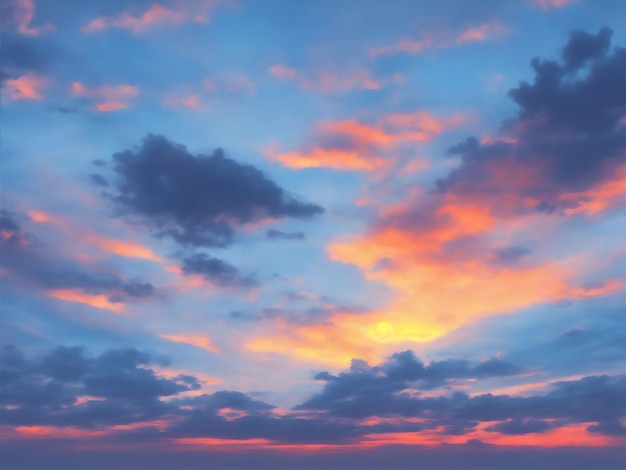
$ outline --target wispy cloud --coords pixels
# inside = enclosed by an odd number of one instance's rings
[[[128,108],[131,104],[132,99],[139,95],[139,88],[135,86],[124,84],[115,86],[103,85],[104,86],[89,87],[80,82],[72,82],[71,95],[78,97],[86,97],[94,102],[93,108],[99,112],[109,112],[122,110]]]
[[[200,0],[193,2],[174,2],[170,8],[154,3],[141,13],[122,12],[115,16],[107,17],[97,17],[82,28],[83,33],[93,33],[113,28],[126,29],[136,34],[145,32],[151,29],[168,26],[178,26],[186,22],[201,23],[209,22],[209,14],[217,5],[226,3],[226,0]]]
[[[478,25],[469,25],[467,28],[456,34],[452,34],[444,32],[428,33],[419,39],[409,38],[405,38],[394,44],[373,49],[369,51],[370,56],[374,58],[386,55],[392,55],[400,53],[406,53],[412,55],[417,55],[429,50],[433,50],[446,49],[470,43],[490,41],[501,39],[511,33],[511,29],[507,26],[499,22],[495,21]]]

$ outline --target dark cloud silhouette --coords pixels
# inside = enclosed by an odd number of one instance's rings
[[[113,156],[117,193],[111,197],[122,213],[139,216],[153,228],[158,236],[167,236],[186,246],[222,247],[231,243],[237,226],[267,218],[279,219],[288,217],[309,218],[323,212],[322,208],[313,204],[299,202],[253,166],[239,163],[225,156],[222,150],[218,149],[210,155],[191,155],[183,145],[174,143],[159,135],[148,135],[139,148],[118,153]]]
[[[531,253],[530,249],[514,246],[509,247],[494,251],[496,261],[504,265],[512,265],[517,263],[524,257]]]
[[[533,208],[551,211],[577,207],[586,200],[584,194],[574,198],[571,193],[586,191],[594,185],[614,178],[622,172],[625,154],[626,126],[622,125],[626,110],[626,50],[619,47],[610,48],[611,30],[604,28],[596,36],[578,30],[573,32],[562,53],[563,61],[533,59],[532,64],[535,74],[534,83],[523,82],[509,94],[519,107],[518,117],[504,124],[502,132],[513,140],[478,145],[476,139],[471,138],[451,148],[450,152],[462,154],[461,166],[437,183],[438,190],[476,198],[490,198],[495,211],[501,214],[530,210],[522,202],[531,198],[538,201]],[[588,65],[588,73],[578,74],[582,65]],[[568,198],[559,197],[565,193],[570,193]]]
[[[100,174],[91,174],[90,176],[89,174],[90,181],[94,184],[98,186],[104,187],[108,187],[109,185],[107,180]]]
[[[267,237],[274,240],[305,240],[306,238],[305,234],[301,232],[296,232],[290,233],[284,232],[274,229],[268,229],[266,233]]]
[[[197,254],[182,259],[183,263],[182,267],[183,273],[187,275],[194,274],[198,274],[207,280],[216,285],[224,287],[253,287],[257,284],[252,276],[243,276],[237,268],[226,262],[210,256],[206,254]]]
[[[291,413],[275,413],[275,407],[241,392],[225,390],[198,396],[180,396],[184,392],[200,389],[199,381],[195,377],[184,375],[166,379],[157,375],[149,366],[155,361],[150,356],[134,349],[109,350],[97,356],[88,355],[82,347],[59,347],[39,358],[28,358],[14,346],[5,346],[0,357],[0,419],[7,426],[69,426],[87,429],[102,426],[160,419],[171,420],[167,429],[148,428],[116,432],[128,439],[153,441],[157,438],[208,437],[227,439],[267,439],[276,443],[351,443],[366,435],[427,430],[445,435],[463,435],[473,430],[480,422],[494,422],[486,430],[494,433],[517,434],[537,433],[574,423],[589,423],[588,432],[620,436],[624,429],[619,421],[626,413],[626,377],[593,376],[574,381],[555,383],[547,394],[527,397],[480,395],[473,397],[457,392],[435,398],[419,395],[420,380],[432,370],[436,377],[453,374],[481,378],[509,373],[512,368],[494,360],[469,366],[463,361],[448,360],[425,366],[409,352],[398,353],[378,367],[370,367],[364,361],[354,360],[350,370],[335,376],[324,371],[314,377],[326,383],[322,392],[308,399]],[[366,425],[360,420],[371,416],[390,417],[421,417],[420,423],[399,420]],[[78,399],[84,396],[93,397],[85,402]]]
[[[394,415],[417,416],[421,414],[423,408],[420,401],[400,392],[414,387],[424,391],[445,385],[448,381],[456,379],[481,378],[520,374],[522,369],[514,365],[498,359],[493,359],[473,365],[467,360],[450,360],[433,362],[426,366],[409,351],[393,354],[388,361],[379,366],[371,367],[362,361],[354,360],[349,372],[342,372],[337,377],[323,371],[313,378],[326,382],[323,390],[299,406],[298,409],[325,409],[334,415],[357,418]]]
[[[31,235],[23,231],[15,220],[16,214],[3,210],[0,214],[0,224],[3,234],[0,244],[2,252],[1,265],[10,272],[13,280],[18,280],[45,290],[74,289],[93,295],[106,295],[110,301],[115,303],[124,302],[133,299],[156,297],[158,293],[152,284],[136,279],[124,279],[120,276],[108,273],[98,272],[93,268],[88,268],[64,259],[57,258],[50,249]]]
[[[2,44],[0,51],[0,57],[4,69],[20,71],[28,70],[39,71],[45,70],[50,62],[50,58],[41,47],[41,42],[40,38],[3,33],[0,37]]]
[[[583,66],[587,61],[603,57],[607,54],[610,46],[613,31],[606,27],[601,29],[597,35],[595,36],[584,31],[574,31],[570,33],[570,39],[562,51],[562,56],[565,66],[569,69],[577,70]]]
[[[497,424],[487,427],[486,430],[491,431],[496,431],[504,434],[515,435],[542,432],[554,427],[551,423],[543,420],[529,419],[508,419],[510,420],[503,421]]]
[[[150,357],[133,349],[110,350],[96,357],[86,355],[82,347],[66,347],[60,346],[40,359],[28,359],[13,346],[3,347],[0,357],[2,364],[0,386],[2,392],[0,396],[4,407],[0,412],[4,425],[45,425],[90,427],[107,424],[122,424],[156,418],[176,410],[159,398],[175,395],[181,392],[199,388],[197,382],[184,377],[166,379],[156,376],[154,372],[146,367],[152,362]],[[79,403],[77,398],[83,396],[95,397],[95,400]]]
[[[480,146],[478,139],[472,136],[470,136],[463,141],[453,146],[448,149],[448,154],[452,155],[463,154],[474,151]]]

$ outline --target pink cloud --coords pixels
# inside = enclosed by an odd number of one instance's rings
[[[496,21],[474,26],[470,26],[456,35],[447,34],[427,34],[421,39],[405,38],[394,44],[369,50],[369,55],[374,58],[384,55],[392,55],[400,53],[406,53],[412,55],[416,55],[424,52],[428,50],[447,49],[456,46],[469,43],[500,39],[510,33],[510,28]]]
[[[216,354],[220,354],[220,350],[216,347],[215,347],[207,336],[198,334],[172,335],[161,334],[160,337],[174,342],[189,344],[194,346]]]
[[[256,83],[250,79],[246,74],[227,74],[216,77],[209,76],[204,78],[201,86],[185,86],[177,91],[167,95],[162,101],[163,106],[170,109],[185,108],[197,111],[206,111],[210,106],[210,94],[218,92],[223,96],[226,94],[236,94],[250,96],[256,95],[257,89]]]
[[[457,44],[461,44],[475,42],[482,42],[492,38],[498,39],[504,36],[510,32],[509,28],[497,22],[490,23],[486,23],[476,27],[471,26],[461,33],[456,40]]]
[[[107,112],[120,110],[128,108],[130,104],[130,100],[139,94],[138,88],[134,86],[124,84],[116,86],[111,86],[87,87],[80,82],[72,82],[71,94],[74,96],[87,97],[94,101],[94,109],[100,112]]]
[[[182,107],[194,110],[200,110],[203,108],[202,103],[202,99],[200,95],[193,93],[189,93],[191,94],[173,95],[167,96],[163,101],[163,106],[167,108],[178,108]]]
[[[544,10],[553,9],[557,9],[562,8],[567,5],[574,2],[572,0],[534,0],[533,3],[534,5],[538,6]]]
[[[297,73],[296,69],[287,66],[282,64],[276,64],[269,68],[270,73],[276,78],[285,80],[292,79],[296,77]]]
[[[370,56],[375,57],[382,55],[389,55],[404,52],[413,55],[417,55],[425,50],[433,47],[433,41],[429,37],[418,41],[410,38],[406,38],[393,45],[378,48],[370,51]]]
[[[46,82],[46,78],[35,74],[31,72],[28,72],[16,79],[9,79],[5,81],[5,86],[10,98],[14,100],[26,99],[33,100],[42,100],[41,91]]]
[[[12,1],[7,1],[2,12],[3,20],[2,22],[3,26],[14,25],[19,33],[28,36],[36,36],[45,31],[56,28],[53,24],[47,23],[39,27],[32,27],[30,24],[35,14],[35,6],[33,0],[14,0]]]
[[[81,29],[86,33],[92,33],[113,28],[127,29],[135,33],[142,33],[151,28],[169,26],[178,26],[185,22],[206,23],[209,18],[209,13],[214,7],[220,3],[226,3],[222,0],[202,0],[194,2],[178,2],[174,4],[174,8],[167,8],[155,3],[142,13],[138,15],[134,15],[128,12],[123,12],[114,17],[99,17],[93,20]]]

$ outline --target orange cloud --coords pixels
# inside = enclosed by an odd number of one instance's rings
[[[315,147],[307,152],[292,152],[280,153],[275,151],[271,148],[267,148],[264,153],[270,160],[278,162],[287,167],[300,169],[305,168],[318,168],[322,167],[331,168],[339,170],[371,170],[388,166],[389,162],[382,158],[370,155],[366,155],[360,152],[356,151],[332,149],[326,149]]]
[[[31,72],[28,72],[16,79],[9,79],[5,81],[5,87],[11,99],[16,100],[26,99],[33,100],[42,100],[41,91],[42,87],[44,86],[47,80],[43,77]]]
[[[607,209],[618,206],[624,205],[626,201],[626,194],[623,176],[617,179],[602,182],[589,190],[581,192],[572,192],[559,195],[559,200],[567,205],[568,203],[573,206],[564,210],[567,215],[578,214],[582,213],[590,216],[594,216]],[[616,172],[620,175],[624,175],[626,169],[622,168]]]
[[[129,107],[129,101],[138,95],[139,91],[137,87],[129,85],[109,86],[104,86],[89,88],[80,82],[72,82],[71,94],[74,96],[82,96],[92,98],[95,102],[94,109],[100,112],[107,112],[125,109]]]
[[[320,141],[326,145],[313,145],[303,150],[290,152],[279,152],[272,146],[265,149],[264,154],[270,159],[292,168],[303,168],[326,167],[341,170],[374,170],[388,167],[396,162],[394,158],[384,157],[384,152],[406,142],[429,142],[446,130],[459,126],[467,120],[468,116],[460,114],[441,119],[422,111],[408,114],[392,114],[381,117],[376,124],[367,124],[355,120],[327,121],[319,122],[315,128],[313,140]],[[338,139],[343,143],[335,148],[330,142]]]
[[[44,223],[49,222],[53,219],[49,215],[39,211],[31,210],[27,210],[27,214],[32,221],[39,223]]]
[[[599,268],[592,254],[584,253],[553,260],[526,260],[515,263],[500,262],[495,256],[494,246],[508,246],[515,234],[551,230],[551,214],[535,212],[523,217],[499,217],[490,201],[476,201],[447,194],[424,201],[410,200],[380,210],[377,224],[367,234],[329,244],[327,251],[331,260],[356,265],[368,281],[380,283],[391,289],[395,296],[380,309],[362,313],[337,311],[318,325],[294,325],[278,319],[270,330],[265,330],[245,343],[250,350],[280,353],[287,351],[290,356],[309,362],[345,366],[354,358],[361,358],[373,363],[378,362],[399,347],[410,347],[439,338],[458,328],[484,318],[519,311],[534,305],[562,300],[611,295],[624,289],[624,281],[613,279],[592,287],[582,287],[582,280]]]
[[[67,289],[62,289],[60,290],[54,290],[49,293],[50,296],[64,301],[82,303],[100,309],[104,309],[119,313],[123,311],[123,305],[120,303],[114,303],[110,301],[106,295],[97,295],[85,294],[80,292]]]
[[[53,24],[49,23],[39,27],[32,27],[30,25],[35,13],[35,6],[33,0],[14,0],[6,2],[10,5],[6,12],[4,10],[3,13],[8,15],[8,22],[15,24],[19,33],[28,36],[37,36],[42,32],[56,28]]]
[[[136,34],[145,32],[151,28],[169,26],[178,26],[185,22],[206,23],[209,19],[208,15],[211,10],[220,3],[225,3],[225,0],[200,0],[193,2],[178,2],[174,4],[174,8],[167,8],[155,3],[142,13],[138,15],[134,15],[128,12],[123,12],[114,17],[100,17],[95,19],[82,28],[83,33],[92,33],[101,31],[112,28],[126,29],[131,31]]]
[[[106,237],[102,235],[82,229],[78,229],[63,217],[58,215],[54,215],[37,210],[31,209],[25,211],[33,222],[40,223],[51,223],[60,231],[71,238],[74,243],[78,243],[94,247],[102,251],[124,257],[142,259],[162,263],[164,259],[155,254],[150,248],[141,244],[129,241]]]
[[[149,248],[140,244],[114,239],[108,238],[93,234],[86,236],[86,242],[104,251],[125,257],[143,259],[156,262],[163,262],[164,260],[156,254]]]
[[[189,344],[213,353],[217,354],[221,353],[219,349],[213,345],[208,337],[204,335],[164,335],[158,335],[162,338],[175,342]]]
[[[490,432],[485,429],[497,422],[482,422],[472,431],[458,436],[442,435],[444,427],[438,427],[431,430],[412,433],[390,433],[370,434],[363,437],[360,444],[364,447],[375,447],[385,445],[412,445],[435,446],[443,444],[465,444],[473,440],[478,440],[487,444],[506,446],[532,446],[549,448],[565,446],[586,447],[601,447],[622,445],[620,438],[601,435],[597,433],[593,434],[586,431],[589,423],[558,427],[542,432],[519,435],[508,435],[496,432]]]

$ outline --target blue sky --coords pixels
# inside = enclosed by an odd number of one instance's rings
[[[8,0],[2,3],[2,45],[0,60],[2,139],[2,328],[1,459],[7,468],[117,468],[130,458],[137,468],[196,468],[208,459],[227,468],[342,468],[406,468],[419,458],[427,468],[457,468],[469,461],[478,468],[621,468],[624,464],[625,403],[624,244],[625,31],[623,2],[574,0],[480,1],[137,1],[91,2]]]

